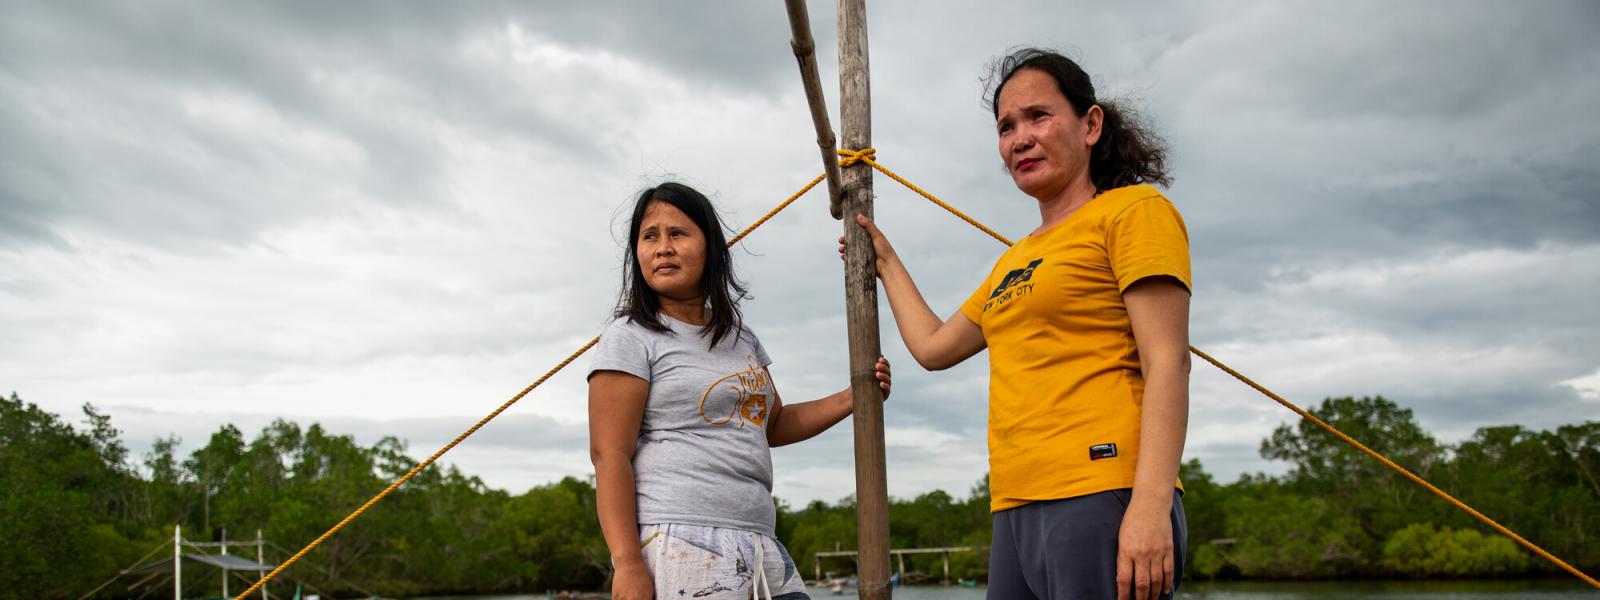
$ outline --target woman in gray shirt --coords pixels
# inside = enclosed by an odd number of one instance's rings
[[[614,320],[602,335],[588,375],[591,452],[597,479],[597,511],[615,568],[611,592],[616,600],[663,598],[809,598],[787,550],[775,539],[770,448],[809,439],[837,423],[853,411],[849,388],[821,399],[787,406],[780,399],[767,368],[771,361],[755,334],[743,325],[738,305],[746,292],[734,275],[720,220],[708,199],[688,186],[669,182],[644,191],[635,203],[631,219],[623,289]],[[880,358],[876,373],[887,398],[890,378],[888,362]]]

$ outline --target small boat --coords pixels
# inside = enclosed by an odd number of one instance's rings
[[[832,595],[843,595],[846,590],[857,586],[857,580],[853,577],[838,577],[819,582],[819,586],[828,589]]]

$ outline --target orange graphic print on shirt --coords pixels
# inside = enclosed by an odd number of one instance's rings
[[[773,387],[770,377],[765,369],[758,364],[754,357],[747,357],[749,368],[723,377],[709,386],[703,395],[699,405],[699,411],[705,422],[713,426],[729,424],[737,417],[739,421],[736,426],[741,427],[747,422],[759,428],[764,426],[771,407],[769,400]],[[721,403],[712,398],[713,392],[717,392],[719,387],[728,388],[734,399],[732,406],[714,406]],[[708,400],[714,405],[708,408]]]

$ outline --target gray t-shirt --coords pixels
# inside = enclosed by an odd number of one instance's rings
[[[612,370],[630,374],[650,382],[634,463],[639,524],[677,523],[737,528],[775,536],[775,512],[772,499],[772,462],[765,429],[776,395],[766,368],[772,361],[749,328],[724,336],[715,349],[708,349],[709,338],[696,326],[660,315],[672,332],[654,332],[622,317],[609,324],[596,347],[590,371]]]

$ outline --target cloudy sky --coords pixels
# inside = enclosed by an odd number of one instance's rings
[[[745,226],[821,170],[780,1],[708,3],[542,2],[522,3],[4,2],[0,52],[0,388],[76,420],[83,402],[108,411],[137,455],[156,437],[176,433],[190,449],[227,422],[252,435],[274,418],[320,423],[369,443],[388,433],[408,439],[414,456],[427,455],[598,332],[616,299],[626,204],[638,189],[671,178],[708,191],[732,227]],[[1411,409],[1439,439],[1457,442],[1478,427],[1514,423],[1543,429],[1600,415],[1600,70],[1600,5],[1584,2],[1281,3],[943,3],[874,1],[869,8],[875,144],[884,163],[1013,237],[1034,227],[1039,213],[1005,176],[980,94],[985,63],[1015,44],[1064,48],[1084,63],[1105,96],[1131,99],[1170,141],[1177,166],[1170,194],[1189,223],[1196,277],[1192,341],[1302,405],[1330,396],[1382,394]],[[736,250],[737,267],[755,292],[745,314],[775,358],[774,379],[790,403],[846,386],[842,277],[824,193],[813,193]],[[961,496],[984,473],[986,359],[933,375],[916,369],[886,319],[885,353],[900,366],[886,421],[891,494],[902,497],[942,488]],[[513,493],[564,475],[588,474],[582,368],[560,374],[446,458]],[[1003,248],[884,178],[878,178],[878,215],[938,313],[954,312]],[[1196,364],[1188,452],[1227,481],[1244,472],[1283,470],[1257,456],[1259,440],[1293,415],[1209,367]],[[777,495],[797,504],[852,492],[848,424],[804,445],[776,450]],[[830,105],[837,112],[834,6],[810,3]]]

